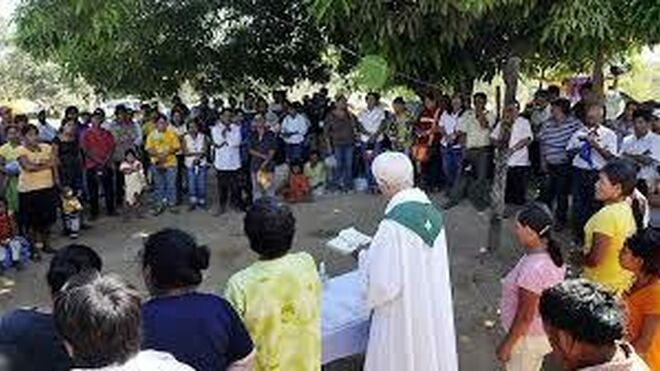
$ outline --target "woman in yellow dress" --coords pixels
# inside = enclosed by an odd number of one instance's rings
[[[226,287],[225,296],[239,314],[248,329],[257,350],[256,371],[304,371],[321,370],[320,304],[321,300],[321,285],[314,260],[307,252],[289,253],[292,243],[295,230],[295,219],[290,209],[285,205],[279,205],[273,198],[263,198],[256,201],[248,210],[244,220],[244,230],[250,242],[251,249],[259,255],[259,260],[231,277]]]
[[[636,170],[633,165],[620,160],[610,161],[600,172],[599,179],[596,184],[596,198],[605,205],[590,218],[584,228],[585,244],[583,253],[584,277],[602,285],[613,294],[622,294],[632,283],[632,274],[624,269],[619,262],[619,255],[624,246],[625,241],[635,233],[637,228],[633,210],[626,200],[634,190],[636,182]]]

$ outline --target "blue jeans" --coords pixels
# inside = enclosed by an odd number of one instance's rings
[[[367,150],[367,143],[361,142],[359,145],[359,152],[363,162],[364,166],[364,176],[366,177],[369,187],[372,188],[378,187],[377,186],[375,179],[371,170],[371,166],[373,159],[381,153],[382,147],[382,141],[376,141],[371,148],[371,153],[369,154]]]
[[[155,204],[163,206],[174,206],[176,202],[176,180],[177,170],[176,166],[163,169],[152,166],[151,168],[154,185],[154,198]]]
[[[336,186],[343,190],[349,190],[353,188],[353,154],[354,148],[353,144],[343,144],[334,146],[334,155],[337,162],[337,167],[335,173],[335,179],[334,181]]]
[[[445,146],[441,146],[442,164],[445,180],[446,185],[450,190],[453,185],[458,175],[459,167],[461,160],[461,149]]]
[[[299,144],[286,144],[285,149],[286,160],[288,164],[296,163],[301,164],[303,157],[303,143]]]
[[[193,166],[187,168],[187,174],[188,194],[190,201],[191,205],[205,205],[206,201],[206,190],[207,168],[206,166]]]

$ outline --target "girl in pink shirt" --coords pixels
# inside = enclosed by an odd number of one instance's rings
[[[535,203],[528,206],[518,214],[514,229],[517,239],[525,252],[516,265],[502,280],[502,295],[500,304],[501,322],[507,334],[497,349],[497,357],[505,366],[506,370],[540,370],[545,355],[552,351],[544,331],[538,308],[540,294],[546,289],[562,281],[565,273],[564,263],[560,248],[552,237],[553,223],[552,214],[544,204]]]

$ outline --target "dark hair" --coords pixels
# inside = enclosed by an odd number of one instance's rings
[[[634,191],[637,182],[636,178],[637,170],[635,166],[629,162],[624,160],[616,159],[611,161],[610,161],[602,168],[600,172],[606,175],[609,181],[614,185],[620,185],[621,187],[622,195],[626,197],[631,195]]]
[[[270,259],[274,259],[285,255],[291,248],[295,230],[295,219],[291,210],[288,206],[276,203],[278,202],[271,198],[262,198],[258,200],[248,209],[244,219],[244,231],[250,242],[251,249],[263,257]]]
[[[5,136],[8,134],[9,130],[11,130],[13,129],[18,131],[19,130],[18,126],[11,124],[12,125],[8,125],[4,128],[4,132]]]
[[[602,346],[612,345],[623,337],[624,325],[624,315],[615,297],[597,284],[584,279],[577,279],[564,281],[544,291],[540,297],[539,309],[543,322],[548,325],[571,334],[577,340],[591,345]]]
[[[554,107],[558,107],[564,114],[565,115],[569,115],[571,111],[571,104],[569,100],[565,98],[557,98],[552,102],[552,106]]]
[[[560,90],[559,86],[555,85],[549,85],[547,89],[548,94],[552,97],[559,97],[560,95],[561,90]]]
[[[474,94],[473,99],[475,100],[480,98],[486,100],[487,100],[487,96],[486,93],[482,92],[478,92]]]
[[[547,100],[551,97],[550,96],[547,90],[541,89],[540,89],[536,91],[534,95],[534,98],[539,99],[543,99]]]
[[[85,368],[100,368],[115,364],[124,364],[139,352],[141,340],[140,328],[141,324],[141,300],[138,292],[118,277],[109,275],[105,276],[98,274],[83,273],[72,278],[55,300],[53,313],[56,327],[62,336],[73,349],[73,361],[76,367]]]
[[[645,122],[650,123],[654,122],[654,117],[652,112],[646,109],[640,108],[639,108],[634,111],[633,115],[633,119],[635,119],[642,118]]]
[[[531,203],[518,214],[517,221],[522,225],[528,227],[537,233],[542,238],[547,240],[547,250],[554,264],[558,267],[562,267],[564,264],[564,260],[561,249],[557,241],[553,235],[553,230],[554,222],[552,214],[547,206],[541,203]]]
[[[589,81],[587,82],[586,82],[580,86],[579,91],[581,93],[586,90],[587,90],[591,91],[593,88],[593,83]]]
[[[102,269],[102,261],[100,256],[91,248],[85,245],[79,244],[71,244],[57,251],[50,263],[49,269],[46,276],[47,282],[52,294],[59,292],[66,282],[72,277],[84,271],[96,271],[100,272]]]
[[[220,111],[220,115],[222,115],[226,113],[233,113],[233,109],[229,107],[223,107]]]
[[[106,116],[105,111],[101,108],[97,108],[93,111],[92,116],[93,117],[104,117]]]
[[[115,114],[124,113],[128,113],[128,108],[123,104],[119,104],[115,106]]]
[[[25,136],[32,131],[33,132],[36,134],[40,133],[39,132],[38,128],[34,125],[32,124],[28,124],[21,129],[21,135]]]
[[[402,97],[398,96],[400,97],[396,97],[393,101],[393,104],[405,105],[405,101]]]
[[[24,114],[18,114],[14,116],[14,120],[13,120],[15,124],[22,122],[28,123],[29,121],[28,116]]]
[[[131,154],[135,157],[137,158],[137,155],[135,149],[131,148],[129,149],[127,149],[124,154],[125,157],[129,155],[130,154]]]
[[[631,100],[627,102],[626,101],[625,108],[626,109],[630,107],[633,106],[637,107],[640,104],[637,101]]]
[[[627,240],[627,246],[635,257],[642,259],[643,263],[642,268],[643,272],[658,277],[660,276],[660,232],[650,228],[639,230],[639,231]]]
[[[165,228],[147,237],[142,255],[142,268],[150,268],[151,285],[158,290],[165,290],[199,285],[202,281],[202,270],[209,268],[210,258],[210,252],[207,246],[198,244],[192,235],[177,229]]]
[[[78,108],[75,106],[68,106],[67,108],[66,106],[65,113],[64,111],[65,116],[69,116],[71,114],[78,114],[79,112]]]
[[[379,99],[380,101],[380,94],[376,92],[372,91],[370,92],[368,92],[366,96],[367,98],[371,96],[372,97],[378,101]]]

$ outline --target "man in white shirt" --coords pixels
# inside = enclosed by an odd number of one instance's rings
[[[47,120],[46,110],[42,110],[37,114],[38,122],[38,132],[39,142],[50,143],[54,140],[57,135],[57,131]]]
[[[463,163],[449,195],[450,201],[444,208],[450,208],[458,204],[467,191],[468,196],[477,210],[483,210],[489,205],[488,178],[488,171],[490,155],[490,135],[495,122],[495,116],[486,110],[487,97],[485,93],[479,92],[473,96],[474,109],[467,110],[458,120],[458,124],[456,128],[456,133],[458,140],[465,147]]]
[[[385,127],[384,122],[386,118],[385,111],[379,102],[380,97],[379,93],[371,92],[366,95],[367,106],[358,116],[358,131],[360,134],[359,150],[364,163],[365,175],[367,179],[370,190],[375,191],[376,187],[376,183],[371,170],[371,164],[374,158],[380,153],[382,148],[383,134]]]
[[[218,191],[219,203],[216,215],[220,215],[226,212],[228,206],[237,201],[237,183],[239,172],[241,165],[240,148],[241,142],[241,131],[240,126],[232,124],[232,112],[228,107],[222,110],[220,119],[216,125],[212,127],[211,132],[212,145],[214,150],[214,166],[216,170]]]
[[[640,168],[637,176],[639,181],[637,187],[644,195],[647,195],[649,187],[656,183],[659,175],[657,169],[660,162],[660,136],[651,131],[651,126],[654,119],[651,113],[645,110],[637,110],[634,114],[634,133],[624,139],[621,150],[621,156],[633,162]]]
[[[533,139],[533,135],[530,122],[523,117],[519,116],[519,108],[517,104],[508,105],[509,114],[507,120],[501,120],[492,132],[490,137],[496,142],[502,142],[507,143],[507,167],[505,193],[504,200],[506,204],[520,205],[524,205],[526,201],[527,188],[530,170],[529,146]]]
[[[461,146],[458,140],[457,130],[458,122],[464,111],[464,106],[461,95],[457,93],[452,97],[450,109],[444,111],[440,117],[439,128],[442,134],[441,145],[442,165],[446,186],[451,189],[460,169],[461,155]]]
[[[583,241],[583,228],[590,217],[599,209],[599,205],[595,198],[595,187],[598,177],[598,173],[617,152],[617,137],[615,132],[604,126],[605,108],[601,105],[592,105],[586,109],[584,127],[574,133],[567,146],[567,150],[573,159],[572,164],[575,171],[574,182],[573,209],[575,234],[579,241]]]
[[[366,300],[372,316],[364,371],[457,371],[458,367],[449,265],[445,228],[442,214],[434,207],[426,194],[414,186],[414,172],[412,163],[406,154],[398,152],[387,152],[378,156],[373,162],[373,172],[383,196],[388,199],[385,215],[368,249],[359,254],[360,272],[366,284]]]
[[[292,164],[300,164],[303,159],[303,152],[305,137],[308,131],[308,123],[304,115],[300,114],[301,105],[297,102],[286,104],[287,116],[283,119],[279,134],[287,145],[285,150],[287,163]]]

